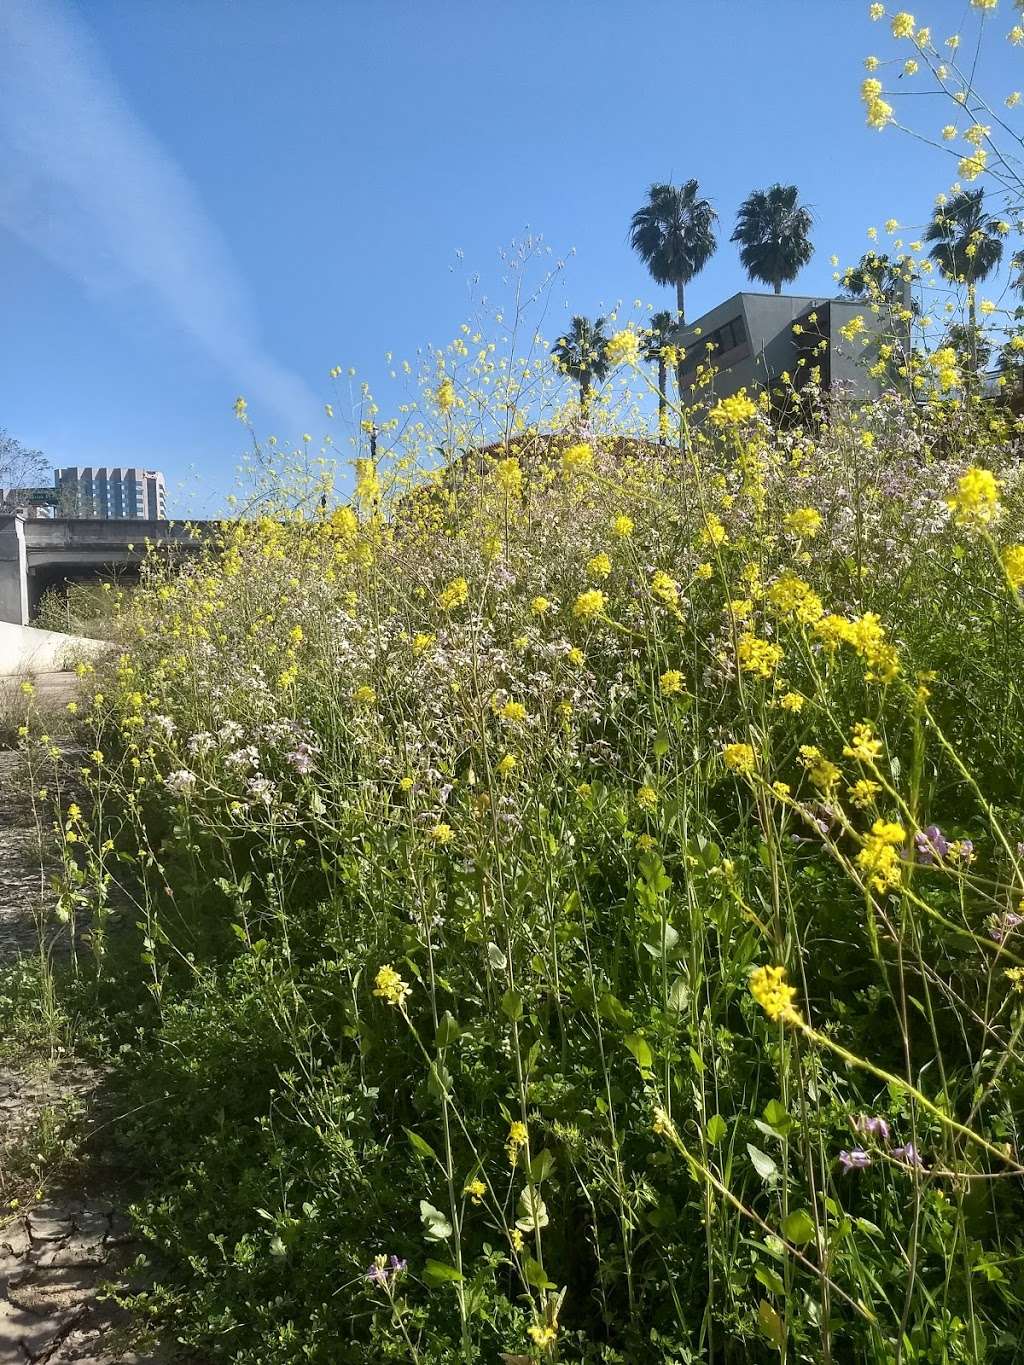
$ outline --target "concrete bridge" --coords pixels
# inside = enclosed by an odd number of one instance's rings
[[[28,519],[19,515],[0,516],[0,622],[28,625],[45,590],[71,582],[99,578],[105,573],[136,570],[146,556],[147,544],[165,547],[176,553],[193,553],[218,532],[220,523],[207,521],[180,523],[147,520],[65,519]]]

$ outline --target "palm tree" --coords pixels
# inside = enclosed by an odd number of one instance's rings
[[[585,416],[588,412],[590,391],[593,381],[601,382],[607,376],[608,368],[606,350],[608,339],[605,330],[605,320],[602,316],[594,320],[578,315],[572,318],[568,331],[556,341],[551,353],[556,365],[560,370],[576,380],[579,385],[581,411]]]
[[[658,312],[651,317],[649,327],[643,334],[641,342],[641,354],[645,361],[657,364],[658,370],[658,433],[664,436],[667,426],[667,372],[666,347],[673,344],[675,327],[671,313],[667,310]]]
[[[842,281],[843,292],[850,298],[877,301],[892,309],[908,307],[917,316],[921,307],[908,288],[920,275],[910,258],[894,259],[887,254],[870,251],[863,255],[857,265],[846,269]]]
[[[696,179],[690,179],[678,188],[668,184],[654,184],[649,187],[647,203],[632,215],[629,243],[644,261],[656,283],[676,287],[676,323],[685,322],[684,287],[704,268],[718,246],[713,229],[718,216],[708,200],[699,197],[699,185]]]
[[[974,340],[975,372],[977,357],[976,285],[989,276],[1002,259],[1003,244],[996,220],[984,210],[984,189],[958,191],[944,204],[937,207],[932,220],[924,234],[924,239],[931,244],[929,254],[947,279],[965,283],[968,288],[969,335]]]
[[[791,282],[811,259],[814,249],[809,239],[813,216],[808,208],[798,203],[798,188],[777,183],[766,190],[753,190],[738,209],[736,227],[730,240],[740,244],[740,259],[750,278],[772,286],[776,295],[780,294],[783,283]]]

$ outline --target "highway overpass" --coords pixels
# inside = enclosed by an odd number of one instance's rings
[[[165,547],[176,553],[193,553],[219,531],[219,522],[180,523],[145,520],[67,519],[28,519],[19,515],[0,515],[0,621],[27,626],[38,609],[39,601],[46,589],[137,569],[147,553],[147,544]]]

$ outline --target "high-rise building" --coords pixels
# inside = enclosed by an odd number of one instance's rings
[[[164,477],[162,472],[134,467],[87,467],[64,467],[54,471],[55,486],[59,500],[58,515],[88,518],[166,520],[166,494]]]

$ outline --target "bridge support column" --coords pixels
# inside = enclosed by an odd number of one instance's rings
[[[29,591],[26,548],[23,517],[13,515],[0,518],[0,621],[20,625],[27,625],[29,621]]]

